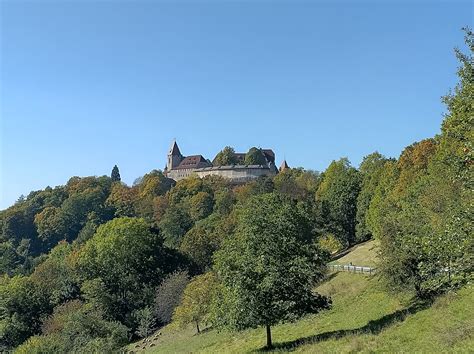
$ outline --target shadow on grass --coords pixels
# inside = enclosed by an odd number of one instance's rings
[[[376,320],[371,320],[365,325],[361,327],[353,329],[349,329],[326,332],[282,343],[277,343],[271,348],[262,348],[255,351],[256,352],[283,351],[291,351],[300,346],[332,339],[336,339],[351,335],[370,334],[379,334],[383,329],[396,323],[404,321],[407,316],[418,312],[429,307],[433,303],[430,301],[426,301],[424,302],[417,302],[405,308],[384,316]]]
[[[336,254],[331,256],[331,261],[334,261],[339,259],[343,257],[351,252],[360,246],[372,241],[371,239],[364,241],[356,244],[347,249],[344,250]]]
[[[332,273],[327,273],[327,274],[318,284],[317,282],[317,286],[321,286],[323,284],[328,282],[338,275],[338,272],[334,272]]]

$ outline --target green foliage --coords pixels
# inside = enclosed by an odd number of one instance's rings
[[[106,205],[113,207],[115,216],[120,217],[128,216],[132,217],[132,216],[136,215],[136,209],[138,201],[138,187],[132,188],[120,183],[114,183],[111,190],[110,194],[106,201]]]
[[[210,272],[194,277],[186,287],[183,293],[180,305],[175,310],[173,316],[173,322],[178,326],[183,327],[191,323],[196,326],[197,333],[200,333],[200,324],[209,322],[211,314],[211,305],[217,286],[217,279],[214,273]]]
[[[214,201],[213,202],[213,197],[210,193],[201,191],[191,197],[189,201],[189,205],[190,215],[193,221],[197,221],[205,218],[212,213]]]
[[[186,233],[192,226],[192,220],[189,214],[186,210],[179,206],[171,206],[168,207],[159,224],[160,230],[161,230],[166,242],[166,245],[170,247],[179,247],[182,238]]]
[[[343,250],[343,246],[341,242],[333,235],[331,234],[327,234],[320,238],[319,238],[318,242],[320,247],[330,253],[333,254]]]
[[[223,166],[234,165],[238,162],[235,154],[235,150],[231,147],[230,146],[226,146],[225,148],[218,153],[212,162],[214,166]]]
[[[48,252],[62,240],[73,241],[82,233],[81,238],[86,239],[91,229],[113,217],[112,211],[105,203],[111,189],[111,180],[107,177],[88,177],[84,178],[74,177],[68,181],[67,185],[54,188],[47,187],[42,191],[31,192],[26,198],[4,211],[0,212],[0,242],[10,243],[0,248],[6,252],[7,260],[12,266],[4,271],[9,274],[27,274],[31,272],[34,264],[38,262],[42,256]]]
[[[68,227],[64,238],[68,241],[73,240],[91,217],[97,218],[101,223],[109,220],[113,217],[112,210],[105,206],[105,202],[110,192],[112,184],[110,178],[104,176],[102,177],[86,177],[84,178],[74,177],[69,180],[66,186],[69,196],[64,202],[61,207],[61,213],[65,223]]]
[[[88,284],[88,296],[101,305],[107,315],[117,320],[124,321],[133,327],[136,323],[127,319],[134,311],[147,305],[152,301],[153,293],[153,288],[161,282],[165,275],[186,264],[185,260],[173,251],[164,247],[162,237],[151,229],[145,220],[137,218],[117,218],[99,227],[95,235],[78,252],[76,263],[76,268],[81,281],[99,279],[93,284]],[[102,290],[101,294],[96,290]]]
[[[255,180],[254,180],[243,185],[239,186],[234,189],[235,199],[236,197],[237,202],[244,203],[250,198],[256,195],[262,194],[269,193],[273,192],[274,188],[273,178],[265,176],[261,176]]]
[[[292,204],[273,194],[265,194],[251,198],[239,212],[237,229],[234,237],[225,240],[222,249],[217,252],[215,258],[215,269],[222,284],[216,309],[215,321],[217,325],[239,329],[261,326],[269,327],[281,322],[294,320],[309,312],[315,312],[327,306],[326,299],[312,292],[313,285],[324,276],[327,254],[319,249],[314,242],[309,221]]]
[[[231,212],[236,201],[235,195],[232,190],[226,188],[215,191],[215,198],[214,211],[220,215],[226,215]]]
[[[212,257],[215,251],[219,248],[222,238],[216,229],[218,220],[217,218],[210,217],[198,223],[185,234],[179,249],[182,253],[188,255],[199,267],[203,271],[208,270],[212,264]]]
[[[251,147],[247,153],[246,152],[244,163],[246,165],[261,165],[265,166],[267,164],[265,156],[261,148]]]
[[[95,278],[83,281],[81,285],[81,294],[83,298],[87,303],[87,304],[101,312],[106,314],[114,311],[114,306],[115,296],[110,292],[102,278]]]
[[[41,353],[60,352],[60,353],[81,351],[82,352],[110,352],[118,349],[125,344],[128,338],[128,329],[124,326],[118,323],[105,320],[101,313],[87,305],[75,300],[64,304],[56,308],[51,316],[46,319],[43,325],[43,335],[30,338],[14,352],[21,353]]]
[[[316,200],[319,212],[322,219],[321,234],[329,233],[334,234],[343,245],[347,246],[353,244],[356,240],[355,236],[356,222],[357,200],[360,190],[360,176],[358,171],[352,167],[347,159],[344,158],[340,160],[332,162],[324,173],[320,184],[316,193]]]
[[[73,247],[65,242],[61,242],[51,251],[45,261],[38,265],[29,279],[36,284],[37,289],[41,292],[44,297],[48,298],[48,302],[51,306],[55,306],[72,299],[78,297],[78,286],[76,281],[73,267],[69,261],[69,257],[73,254]]]
[[[266,176],[259,176],[255,181],[254,187],[253,194],[262,194],[269,193],[273,192],[274,188],[273,178]]]
[[[151,307],[148,306],[141,309],[134,311],[133,316],[137,323],[137,327],[136,334],[141,338],[149,336],[152,333],[155,326],[155,318]]]
[[[318,188],[320,181],[319,173],[313,171],[309,171],[299,168],[295,168],[293,169],[286,169],[277,174],[273,179],[275,190],[283,196],[300,201],[308,201],[314,199],[314,195]]]
[[[5,274],[12,275],[13,271],[22,261],[21,256],[17,252],[11,241],[8,241],[0,243],[0,273]]]
[[[31,271],[31,267],[35,257],[39,255],[44,249],[42,242],[38,237],[34,221],[35,214],[41,211],[44,200],[43,196],[38,196],[38,193],[32,192],[29,196],[30,199],[26,199],[5,210],[0,212],[0,241],[3,245],[0,249],[2,253],[2,263],[4,268],[4,272],[11,275],[18,274],[23,274]],[[43,194],[50,194],[49,190]]]
[[[42,319],[51,312],[54,306],[77,296],[77,290],[69,264],[65,260],[72,250],[69,245],[62,243],[55,247],[45,261],[36,267],[35,271],[30,277],[18,276],[10,278],[4,277],[0,284],[0,344],[2,348],[10,348],[18,345],[30,336],[39,332]]]
[[[365,156],[360,166],[359,170],[361,177],[361,188],[357,200],[356,227],[356,240],[359,242],[367,240],[372,237],[372,233],[368,225],[367,226],[366,216],[370,203],[373,198],[383,172],[385,164],[387,160],[384,156],[377,152],[376,152],[366,156]]]
[[[153,171],[145,175],[141,178],[141,182],[135,186],[138,190],[138,198],[143,200],[151,197],[151,198],[162,195],[169,191],[174,184],[172,180],[164,176],[162,172],[158,170],[153,170]]]
[[[174,181],[164,176],[162,172],[154,169],[153,171],[143,176],[138,184],[134,185],[133,189],[136,189],[136,197],[132,194],[133,199],[137,198],[134,203],[135,213],[133,216],[139,216],[145,218],[150,222],[154,222],[154,200],[156,197],[164,195],[174,185]]]
[[[383,175],[369,209],[369,220],[375,236],[380,239],[382,252],[380,268],[387,280],[395,286],[412,284],[420,295],[423,276],[418,267],[420,257],[425,258],[419,253],[422,240],[428,233],[427,224],[423,222],[424,216],[424,211],[414,200],[415,184],[420,182],[422,177],[426,172],[429,160],[431,159],[436,148],[436,143],[432,140],[426,140],[406,148],[396,164],[386,164],[386,173]]]
[[[405,149],[396,164],[389,164],[384,172],[369,208],[368,220],[374,235],[381,241],[381,273],[391,286],[412,289],[421,297],[436,294],[450,287],[457,287],[472,277],[473,221],[473,167],[472,143],[474,139],[473,119],[474,113],[473,100],[474,94],[473,75],[473,34],[468,30],[466,34],[466,42],[470,50],[469,55],[456,51],[461,66],[458,72],[460,81],[453,93],[444,98],[449,111],[443,123],[441,135],[434,139],[424,140]]]
[[[11,278],[2,278],[0,284],[0,346],[2,350],[11,348],[20,344],[30,336],[39,332],[41,324],[41,320],[44,315],[48,313],[51,309],[48,299],[40,290],[36,284],[26,277],[22,276],[16,276]]]
[[[40,239],[53,243],[58,241],[66,235],[67,229],[66,220],[65,216],[61,213],[61,209],[57,207],[48,206],[39,213],[35,215],[35,223]]]
[[[112,182],[119,182],[121,181],[121,177],[117,165],[114,165],[114,166],[111,173],[111,178]]]
[[[220,178],[216,178],[211,176],[201,179],[194,176],[189,178],[179,181],[174,188],[167,193],[165,199],[156,200],[155,209],[156,214],[160,216],[158,225],[164,236],[167,245],[178,248],[183,240],[183,236],[198,222],[206,218],[216,209],[220,209],[221,213],[229,213],[235,201],[232,192],[230,192],[226,181]],[[220,204],[216,206],[216,197]],[[223,200],[228,195],[229,199]]]
[[[55,353],[65,352],[64,351],[66,344],[61,336],[57,335],[52,335],[44,336],[36,335],[31,337],[23,344],[17,348],[14,352],[17,354],[32,354]]]

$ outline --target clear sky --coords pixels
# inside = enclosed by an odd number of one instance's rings
[[[308,169],[324,170],[332,160],[346,156],[357,166],[364,156],[376,150],[396,158],[406,145],[438,133],[445,109],[439,98],[456,84],[456,63],[453,47],[464,45],[461,27],[473,24],[473,3],[469,1],[330,1],[278,1],[68,1],[20,1],[0,0],[1,18],[1,134],[0,209],[10,206],[22,193],[66,183],[70,176],[109,175],[114,163],[119,166],[123,181],[128,183],[153,169],[164,167],[169,144],[176,138],[183,154],[201,154],[210,159],[227,144],[244,153],[251,145],[274,149],[279,164],[285,156],[290,166],[302,166]]]

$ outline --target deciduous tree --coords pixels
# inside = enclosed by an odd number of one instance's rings
[[[272,346],[271,327],[281,322],[292,321],[307,313],[313,313],[328,306],[327,299],[313,292],[314,284],[324,276],[327,254],[318,248],[313,240],[310,224],[304,215],[300,214],[293,204],[286,201],[274,194],[267,194],[251,198],[239,212],[237,229],[234,236],[225,240],[222,249],[215,254],[215,269],[222,284],[216,306],[215,315],[216,325],[238,329],[252,327],[265,326],[267,330],[267,348]]]
[[[359,168],[361,179],[361,187],[360,192],[357,198],[356,229],[356,240],[359,242],[364,241],[372,237],[372,232],[367,224],[366,217],[367,211],[376,189],[379,183],[387,159],[377,151],[367,156],[365,156]]]
[[[201,327],[199,326],[208,322],[209,322],[211,311],[211,305],[217,285],[217,280],[214,273],[210,272],[197,276],[196,275],[186,287],[183,293],[180,304],[175,310],[173,317],[173,322],[182,327],[191,324],[195,324],[197,333],[200,333]]]
[[[162,237],[146,223],[144,219],[136,218],[117,218],[99,227],[93,238],[86,242],[84,246],[79,250],[76,267],[79,277],[83,281],[99,278],[103,283],[107,297],[108,307],[112,310],[108,314],[112,318],[123,321],[127,319],[133,311],[148,305],[153,296],[153,288],[160,284],[165,275],[179,268],[186,265],[186,261],[174,251],[164,247]],[[134,322],[128,324],[134,327]]]
[[[244,161],[245,165],[266,165],[266,159],[261,148],[251,147],[245,156],[245,160]]]
[[[319,205],[319,210],[323,212],[324,219],[323,222],[323,233],[328,233],[333,234],[338,238],[340,242],[346,246],[353,244],[355,240],[357,200],[360,189],[360,179],[359,172],[352,166],[346,157],[337,161],[333,161],[324,173],[320,184],[316,193],[316,201]]]
[[[217,154],[213,161],[213,165],[218,166],[222,166],[233,165],[237,163],[238,162],[235,154],[235,150],[231,147],[227,146]]]

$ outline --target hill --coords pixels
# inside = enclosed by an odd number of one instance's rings
[[[474,300],[474,288],[466,287],[457,292],[451,292],[439,298],[432,304],[412,301],[409,294],[390,294],[383,287],[378,277],[347,273],[334,273],[322,284],[317,287],[318,292],[333,297],[333,309],[314,315],[310,315],[297,322],[275,326],[273,334],[277,351],[328,352],[370,352],[374,351],[397,352],[472,352],[474,348],[474,310],[471,305]],[[134,352],[160,353],[189,352],[221,353],[226,352],[249,352],[258,350],[264,346],[264,328],[243,331],[238,333],[218,332],[210,328],[196,336],[193,328],[178,330],[169,325],[147,339],[130,345],[127,349]],[[369,264],[375,260],[376,247],[375,242],[367,242],[355,248],[342,259],[343,265],[348,262]]]
[[[377,259],[378,241],[372,240],[356,245],[347,251],[340,256],[336,256],[334,260],[330,262],[330,264],[345,265],[351,264],[355,266],[377,267]]]

